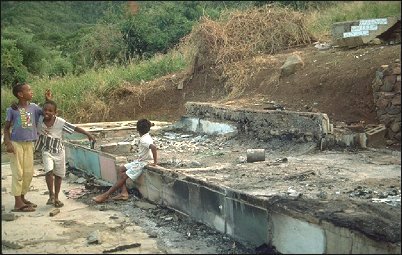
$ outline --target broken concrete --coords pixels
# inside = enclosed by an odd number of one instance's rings
[[[381,37],[383,34],[390,33],[388,30],[393,30],[398,29],[398,23],[400,32],[400,17],[386,17],[388,18],[372,19],[354,21],[340,22],[333,24],[332,33],[333,40],[335,44],[342,47],[346,46],[350,47],[354,47],[366,44],[378,37]],[[400,33],[399,35],[399,41],[400,43]],[[398,41],[396,41],[392,43],[398,43]]]
[[[400,196],[400,153],[370,149],[358,152],[338,151],[319,151],[314,140],[299,143],[281,136],[265,140],[249,136],[257,131],[251,128],[241,128],[238,137],[212,136],[201,134],[176,133],[170,128],[150,132],[159,148],[160,167],[149,167],[142,177],[135,183],[145,198],[158,204],[166,205],[242,242],[258,246],[264,243],[277,247],[279,252],[297,252],[311,250],[320,253],[337,253],[342,251],[396,253],[400,252],[400,210],[396,210],[393,206],[400,207],[400,202],[392,206],[385,203],[378,203],[382,197]],[[222,107],[215,109],[209,105],[197,107],[191,109],[204,118],[215,121],[220,117],[224,117],[226,121],[247,120],[247,127],[253,127],[256,122],[263,122],[264,117],[271,121],[270,112],[264,111],[232,110]],[[266,161],[250,163],[239,162],[239,158],[245,156],[245,148],[261,148],[268,152]],[[287,238],[294,234],[287,229],[288,223],[301,229],[298,235],[304,237],[291,245]],[[306,121],[318,130],[317,134],[324,136],[318,123],[329,123],[328,119],[322,118],[317,122],[317,115],[308,115],[313,117]],[[275,113],[277,119],[286,118],[289,112]],[[292,121],[284,120],[288,123],[296,123],[300,127],[307,126],[296,121],[296,113]],[[342,242],[345,236],[354,242]],[[331,243],[343,243],[343,246],[331,246]],[[66,143],[66,147],[74,150],[77,148]],[[131,139],[136,139],[135,134],[130,134]],[[338,208],[345,208],[341,213]],[[316,233],[309,236],[305,233]],[[306,115],[301,114],[303,120]],[[319,238],[322,242],[316,243]]]

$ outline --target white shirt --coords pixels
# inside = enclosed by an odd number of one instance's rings
[[[138,160],[141,161],[145,161],[152,160],[153,158],[151,149],[149,148],[152,143],[153,145],[153,140],[149,133],[147,133],[140,137],[139,144],[139,151]]]
[[[62,139],[62,135],[63,131],[69,133],[73,133],[75,129],[74,125],[66,121],[62,118],[56,116],[54,124],[50,127],[47,127],[43,120],[43,116],[40,116],[37,127],[39,137],[35,144],[35,150],[42,151],[49,151],[53,153],[58,153],[64,148],[61,141]]]

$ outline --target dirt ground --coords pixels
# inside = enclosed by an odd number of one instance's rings
[[[380,66],[393,63],[400,58],[400,45],[387,45],[365,46],[352,49],[333,48],[326,51],[319,51],[312,45],[301,48],[291,49],[276,55],[263,55],[247,64],[255,66],[260,71],[248,80],[248,86],[244,93],[236,98],[226,98],[229,92],[224,87],[223,82],[219,81],[212,67],[197,68],[190,79],[186,72],[169,75],[148,83],[148,89],[144,89],[141,94],[135,93],[128,89],[123,89],[118,93],[118,97],[111,98],[109,102],[110,108],[109,121],[117,121],[135,119],[146,117],[159,120],[176,121],[185,113],[184,103],[188,101],[217,102],[261,109],[269,102],[274,102],[283,106],[286,110],[305,111],[314,111],[328,114],[331,122],[357,123],[362,121],[367,124],[378,124],[373,101],[373,95],[371,85],[375,76],[375,72]],[[280,78],[280,67],[291,53],[296,53],[300,55],[304,63],[303,68],[290,76]],[[182,90],[177,89],[178,83],[184,79]],[[99,121],[95,114],[90,121]]]
[[[236,254],[252,254],[256,250],[247,248],[232,239],[169,209],[151,204],[139,198],[140,194],[133,192],[128,201],[114,202],[98,205],[91,200],[100,190],[85,188],[87,182],[78,183],[72,178],[75,172],[77,177],[85,176],[76,171],[69,170],[63,183],[60,198],[65,204],[57,215],[50,218],[49,214],[55,207],[45,204],[48,198],[46,185],[41,164],[35,164],[35,177],[34,177],[27,198],[38,205],[36,212],[20,212],[14,213],[16,218],[11,221],[2,220],[2,254],[93,254],[100,253],[131,254],[221,254],[229,253]],[[9,213],[14,204],[14,200],[10,193],[11,175],[9,166],[6,162],[2,167],[2,204],[5,208],[2,214]],[[77,192],[77,198],[70,197],[69,192],[83,189],[82,193]],[[128,248],[122,248],[123,246],[140,244],[136,247]],[[92,236],[94,242],[89,241]],[[112,250],[118,248],[117,252]]]

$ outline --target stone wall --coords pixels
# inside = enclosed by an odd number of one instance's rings
[[[397,59],[392,65],[382,65],[376,72],[376,76],[372,84],[374,99],[374,101],[376,108],[378,120],[386,126],[387,130],[386,137],[388,145],[396,144],[401,142],[401,70],[400,59]]]

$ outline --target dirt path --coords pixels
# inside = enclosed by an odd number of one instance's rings
[[[17,218],[13,221],[2,221],[2,254],[61,254],[84,253],[93,254],[116,248],[121,246],[139,243],[139,247],[113,252],[115,254],[235,254],[251,254],[255,253],[254,247],[247,248],[235,241],[231,238],[170,209],[148,203],[132,194],[128,201],[108,201],[103,204],[96,204],[90,199],[101,191],[89,190],[82,197],[68,200],[65,194],[61,194],[61,199],[65,205],[61,208],[61,212],[53,217],[48,214],[55,208],[45,204],[49,196],[44,194],[47,190],[43,175],[34,177],[31,185],[32,189],[28,194],[27,198],[38,205],[37,211],[28,213],[14,213]],[[11,175],[9,164],[2,163],[2,204],[5,208],[3,213],[9,213],[14,204],[14,200],[10,193]],[[84,184],[72,183],[72,177],[67,177],[62,185],[62,190],[67,191],[84,188]],[[102,243],[88,244],[88,236],[99,237]],[[40,165],[35,165],[36,175],[41,175]]]
[[[2,221],[2,254],[17,254],[25,253],[29,254],[46,253],[54,254],[77,253],[101,253],[105,250],[109,250],[121,245],[140,243],[139,247],[124,250],[116,253],[156,254],[162,252],[157,246],[155,238],[150,238],[138,225],[134,224],[128,216],[121,211],[109,210],[102,211],[74,199],[69,199],[63,194],[61,194],[61,200],[65,203],[64,207],[60,208],[60,213],[52,217],[49,216],[49,212],[55,208],[50,205],[44,205],[49,197],[43,193],[48,190],[43,176],[33,177],[31,186],[32,190],[28,193],[27,198],[33,202],[38,204],[36,211],[28,213],[14,213],[17,218],[13,221]],[[2,205],[6,207],[4,213],[9,213],[14,204],[14,200],[9,192],[11,188],[11,172],[8,164],[2,164]],[[98,231],[101,242],[100,244],[88,244],[87,238],[96,231]],[[74,188],[81,187],[81,185],[65,181],[62,185],[62,190],[70,190]],[[14,244],[21,245],[20,249],[10,248]],[[36,173],[44,173],[37,170],[40,166],[36,165]]]

